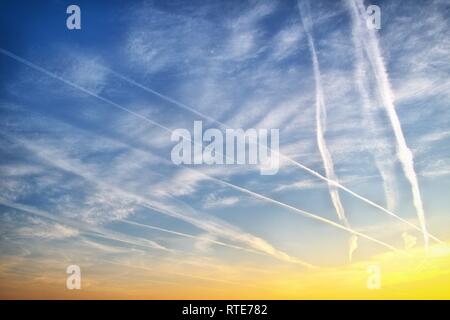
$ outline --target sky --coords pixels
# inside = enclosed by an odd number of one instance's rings
[[[450,298],[450,197],[450,77],[450,3],[444,0],[424,1],[274,1],[76,1],[81,10],[81,30],[68,30],[66,9],[72,2],[54,0],[45,2],[1,1],[0,11],[0,298],[38,299],[223,299],[335,299]],[[261,175],[259,165],[175,165],[171,160],[171,132],[179,127],[192,131],[194,121],[202,121],[205,128],[279,129],[280,170],[274,175]],[[360,14],[371,3],[381,8],[381,29],[369,30]],[[66,289],[67,266],[78,265],[81,270],[81,290]],[[370,266],[381,268],[381,287],[376,289],[367,288]]]

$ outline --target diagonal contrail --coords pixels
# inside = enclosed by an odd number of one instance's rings
[[[27,205],[9,201],[9,200],[0,197],[0,204],[12,208],[37,216],[70,226],[74,226],[80,228],[81,224],[78,222],[68,220],[70,219],[61,219],[61,217],[55,215],[38,209]],[[155,243],[146,239],[146,243],[141,243],[126,239],[122,237],[117,237],[114,232],[106,231],[103,229],[99,230],[98,228],[91,226],[83,226],[81,230],[85,233],[89,234],[109,240],[120,242],[131,245],[153,249],[169,250],[159,245],[153,246],[145,244],[148,243]],[[166,273],[208,281],[227,282],[237,284],[237,283],[224,280],[186,274],[185,273],[165,271]],[[130,267],[143,268],[139,266],[134,266],[123,264],[119,264],[125,266]],[[166,229],[157,228],[158,230],[171,231]],[[117,264],[117,263],[101,259],[110,263]],[[153,271],[155,269],[147,269]],[[226,245],[223,242],[222,245]],[[137,225],[140,225],[138,222]],[[149,225],[141,225],[145,226]]]
[[[276,204],[280,206],[291,210],[298,214],[320,221],[350,233],[353,235],[362,237],[392,250],[398,252],[404,253],[404,251],[396,248],[384,242],[348,227],[317,215],[276,200],[258,193],[252,191],[247,189],[213,177],[208,177],[211,179],[216,181],[221,184],[225,185],[236,190],[246,193],[260,199]]]
[[[312,22],[310,18],[309,2],[303,2],[302,5],[298,2],[299,9],[304,30],[307,36],[308,42],[313,64],[313,69],[315,82],[316,98],[316,139],[324,167],[326,176],[329,180],[338,181],[334,168],[332,157],[328,149],[325,138],[326,126],[326,110],[325,101],[321,79],[321,74],[314,41],[312,34]],[[331,199],[339,219],[341,221],[348,226],[348,221],[345,214],[344,208],[341,201],[338,190],[334,184],[328,183],[328,187]]]
[[[94,97],[119,109],[136,116],[167,131],[171,132],[170,129],[142,115],[120,105],[110,100],[100,96],[84,88],[79,86],[72,82],[52,73],[49,71],[4,49],[0,48],[0,53],[12,58],[17,61],[23,63],[31,68],[39,71],[70,86],[78,89]],[[314,175],[326,181],[335,185],[356,197],[403,221],[412,227],[418,229],[418,227],[406,220],[398,216],[372,201],[361,196],[336,182],[325,177],[313,170],[287,157],[280,154],[282,156],[287,160]],[[324,218],[314,215],[311,216],[316,216],[320,220]],[[441,241],[434,237],[433,237],[437,241]],[[331,221],[333,226],[335,223]],[[386,244],[385,246],[390,246]]]
[[[122,235],[112,231],[101,228],[83,224],[79,222],[69,219],[60,217],[55,215],[35,208],[27,205],[14,202],[8,200],[0,196],[0,204],[12,208],[38,216],[43,218],[61,223],[68,226],[74,227],[83,232],[91,235],[109,240],[125,243],[131,245],[167,251],[173,251],[153,241],[146,239],[142,242],[132,240]]]
[[[240,250],[251,252],[257,254],[261,254],[261,252],[235,245],[233,245],[216,240],[190,234],[185,233],[164,228],[152,225],[140,223],[133,221],[125,219],[121,219],[120,222],[135,226],[152,230],[160,231],[166,233],[192,239],[204,241],[213,243],[218,245],[235,249]]]
[[[383,106],[389,118],[391,126],[393,130],[396,142],[397,156],[402,166],[404,173],[410,184],[413,198],[413,203],[415,207],[424,239],[425,247],[428,248],[429,238],[430,237],[427,230],[424,210],[417,177],[414,166],[413,154],[407,145],[395,107],[394,100],[389,78],[383,59],[379,46],[377,35],[372,31],[368,30],[363,34],[359,34],[360,41],[364,44],[364,49],[366,53],[377,81],[378,91],[382,101]],[[355,24],[361,23],[361,21],[365,21],[365,8],[362,0],[349,0],[352,16]]]

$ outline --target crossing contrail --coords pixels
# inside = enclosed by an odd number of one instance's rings
[[[171,129],[152,120],[147,117],[140,114],[118,104],[93,92],[78,85],[55,74],[5,49],[0,48],[0,53],[1,53],[33,69],[41,72],[68,85],[77,89],[123,111],[131,114],[164,130],[171,132]],[[326,177],[304,165],[280,153],[279,156],[294,165],[295,165],[313,175],[343,190],[357,198],[386,213],[407,224],[414,229],[421,231],[419,227],[412,223],[402,218],[378,204],[360,195],[337,182]],[[442,241],[431,235],[429,236],[441,243]],[[216,120],[213,121],[226,127],[226,125]],[[177,105],[183,108],[184,104],[180,103],[175,105]],[[186,110],[190,110],[193,108],[187,107]]]
[[[419,221],[424,240],[425,248],[428,248],[429,236],[426,225],[425,215],[416,172],[415,173],[413,155],[407,145],[395,107],[393,94],[391,88],[389,77],[383,59],[379,46],[379,42],[376,33],[372,30],[368,30],[363,34],[359,34],[360,41],[364,44],[364,48],[370,63],[372,70],[377,81],[378,92],[382,101],[382,104],[389,118],[391,126],[393,130],[396,142],[397,156],[402,166],[405,175],[410,184],[412,193],[413,201]],[[349,0],[354,24],[365,21],[365,8],[362,0]]]
[[[359,236],[369,240],[396,252],[405,252],[399,249],[384,242],[375,238],[344,225],[335,222],[304,210],[298,208],[279,201],[236,185],[230,183],[213,177],[208,177],[211,179],[216,181],[221,184],[225,185],[231,188],[248,194],[254,197],[276,204],[280,206],[291,210],[298,214],[320,221],[335,227],[339,229],[344,230],[350,233],[354,236]]]
[[[316,139],[324,167],[326,176],[329,180],[338,181],[334,168],[332,157],[328,149],[325,138],[327,116],[324,95],[321,80],[321,74],[314,41],[312,34],[312,22],[310,17],[309,2],[303,2],[301,6],[299,1],[298,3],[299,9],[305,33],[306,33],[313,64],[313,69],[315,82],[316,98]],[[338,190],[334,184],[328,183],[328,187],[331,199],[339,219],[342,221],[348,226],[348,221],[345,214],[344,208],[341,201]]]

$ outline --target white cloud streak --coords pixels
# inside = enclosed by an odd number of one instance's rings
[[[219,241],[215,239],[204,236],[198,236],[181,232],[176,231],[167,229],[152,225],[146,224],[141,223],[125,219],[119,220],[121,222],[147,229],[158,231],[175,235],[196,240],[203,242],[206,242],[222,246],[240,250],[252,252],[252,253],[261,254],[261,252],[246,248],[239,246],[233,245]]]
[[[307,37],[313,64],[316,95],[316,116],[316,139],[325,171],[327,179],[334,181],[338,183],[337,177],[335,173],[332,157],[328,149],[325,138],[326,126],[326,110],[325,101],[321,79],[321,74],[314,41],[312,34],[312,22],[310,17],[309,2],[303,1],[302,3],[298,2],[299,9],[303,24],[304,29]],[[332,202],[337,214],[338,218],[348,226],[348,221],[346,217],[344,208],[341,201],[338,190],[334,184],[328,183],[329,192]]]
[[[364,44],[364,48],[369,60],[377,82],[379,94],[381,98],[386,112],[389,118],[394,134],[396,142],[397,154],[399,160],[402,165],[403,171],[411,186],[413,201],[419,221],[421,229],[424,239],[425,247],[428,248],[429,236],[426,225],[425,214],[417,177],[414,167],[414,162],[411,150],[408,148],[394,104],[394,99],[388,75],[379,46],[378,40],[375,32],[369,31],[359,35],[360,41]],[[365,9],[363,1],[359,0],[352,0],[350,3],[352,10],[352,16],[354,21],[365,21]]]
[[[379,133],[376,127],[374,116],[376,114],[377,108],[374,101],[371,101],[368,91],[367,84],[365,76],[369,71],[367,64],[364,59],[364,54],[360,40],[361,28],[363,27],[361,21],[355,21],[353,28],[353,39],[355,50],[355,55],[356,59],[355,66],[355,79],[358,91],[361,97],[362,103],[362,113],[365,126],[370,132],[369,142],[366,146],[367,150],[373,154],[376,166],[382,178],[387,207],[389,211],[394,211],[396,207],[397,195],[397,184],[395,176],[394,162],[389,159],[390,155],[384,144],[379,142],[381,139],[385,140]]]
[[[282,202],[276,200],[271,198],[252,191],[224,181],[210,177],[219,183],[230,187],[234,189],[253,196],[255,197],[269,202],[291,210],[298,214],[323,222],[327,224],[361,237],[374,242],[391,250],[399,252],[403,252],[402,251],[382,241],[348,227],[304,210],[302,210]]]

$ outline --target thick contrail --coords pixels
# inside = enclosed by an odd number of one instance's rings
[[[413,198],[413,202],[416,210],[420,225],[424,238],[425,247],[428,248],[429,236],[426,225],[425,215],[417,177],[414,167],[413,155],[410,149],[408,148],[394,104],[394,99],[388,75],[379,46],[377,35],[373,31],[367,30],[364,34],[360,34],[360,40],[364,45],[364,49],[366,53],[377,81],[378,91],[382,101],[383,106],[389,118],[394,134],[396,142],[397,155],[403,169],[404,173],[410,184]],[[352,16],[355,24],[365,20],[365,8],[362,0],[349,0],[352,10]]]
[[[313,69],[315,81],[316,99],[316,139],[323,163],[326,176],[329,180],[338,181],[334,168],[333,160],[327,146],[326,141],[324,136],[326,131],[326,111],[325,102],[321,80],[321,74],[314,41],[312,34],[312,22],[310,18],[309,2],[304,2],[301,6],[299,1],[298,5],[305,33],[306,33],[313,64]],[[345,215],[345,211],[340,198],[338,190],[334,184],[328,183],[328,186],[331,199],[339,219],[348,225],[348,221]]]
[[[374,157],[375,163],[383,181],[383,187],[385,195],[387,208],[391,211],[395,211],[397,196],[397,183],[396,183],[394,166],[393,162],[388,160],[389,159],[389,155],[384,144],[379,145],[378,141],[381,139],[386,140],[385,138],[381,138],[378,131],[376,129],[376,124],[374,118],[377,108],[373,103],[370,98],[367,87],[367,83],[365,75],[369,71],[364,59],[364,53],[362,48],[362,44],[359,40],[359,36],[361,32],[361,24],[359,20],[359,23],[355,22],[353,30],[353,40],[356,62],[354,75],[357,88],[362,100],[363,112],[362,112],[364,124],[370,133],[371,138],[367,149]]]
[[[152,120],[147,117],[133,111],[97,94],[57,75],[7,50],[0,48],[0,53],[1,53],[19,62],[24,64],[33,69],[41,72],[70,86],[96,98],[110,105],[135,116],[154,125],[167,131],[171,132],[171,129]],[[370,200],[360,195],[337,182],[326,177],[304,165],[280,153],[278,153],[280,157],[294,165],[295,165],[313,175],[343,190],[357,198],[386,213],[407,224],[411,227],[419,231],[422,231],[418,226],[404,219],[392,212]],[[435,240],[441,243],[442,241],[435,237],[430,235]],[[178,103],[177,106],[184,108],[184,104]],[[216,120],[215,122],[226,127],[226,125]],[[192,108],[187,107],[186,110],[191,110]]]

